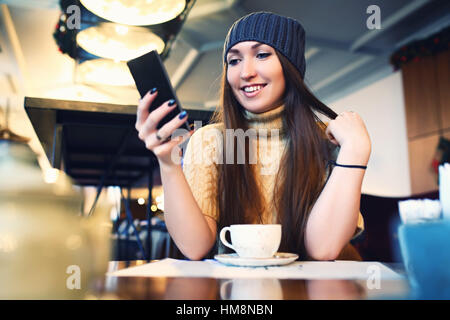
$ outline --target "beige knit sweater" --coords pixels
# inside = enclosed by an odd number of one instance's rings
[[[219,214],[216,202],[218,170],[217,163],[223,163],[227,156],[222,154],[222,124],[210,124],[199,129],[192,135],[186,149],[183,159],[183,171],[194,196],[203,214],[217,221]],[[286,146],[286,140],[282,130],[282,113],[285,106],[281,106],[273,110],[260,114],[255,114],[247,111],[246,116],[249,121],[249,127],[259,133],[258,137],[251,138],[251,149],[254,153],[255,157],[257,177],[265,200],[265,211],[262,216],[264,223],[274,223],[276,219],[276,214],[272,204],[272,198],[276,176],[282,155]],[[361,214],[359,214],[358,225],[355,236],[364,229],[364,222]]]

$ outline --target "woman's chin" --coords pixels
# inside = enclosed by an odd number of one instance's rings
[[[263,113],[263,112],[267,111],[268,107],[265,103],[257,101],[240,101],[241,106],[248,111],[254,113]]]
[[[257,113],[255,114],[262,113],[263,113],[267,111],[267,107],[263,107],[257,106],[258,107],[251,106],[247,106],[243,105],[244,109],[245,109],[250,112],[253,113]]]
[[[282,102],[280,103],[270,105],[266,104],[247,104],[249,103],[243,104],[241,102],[241,104],[247,111],[258,114],[259,113],[263,113],[274,109],[280,106],[281,106]]]

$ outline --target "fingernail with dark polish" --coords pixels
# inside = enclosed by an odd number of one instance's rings
[[[150,94],[154,94],[157,90],[156,86],[155,88],[153,88],[150,92]]]
[[[174,99],[171,99],[170,101],[169,99],[168,106],[173,106],[175,104],[175,100]]]
[[[179,118],[180,119],[182,119],[186,117],[187,116],[187,112],[185,111],[184,111],[180,113]]]

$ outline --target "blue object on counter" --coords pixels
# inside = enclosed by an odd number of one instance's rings
[[[404,224],[399,226],[398,233],[402,257],[413,292],[414,298],[421,299],[450,299],[450,220],[438,220],[431,222],[424,222],[412,224]]]

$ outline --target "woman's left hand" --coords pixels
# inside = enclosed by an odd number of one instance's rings
[[[371,141],[365,125],[360,116],[356,112],[348,111],[338,115],[335,119],[330,121],[325,132],[327,136],[332,143],[341,147],[341,150],[346,149],[358,153],[361,157],[365,158],[370,156],[371,148]]]

